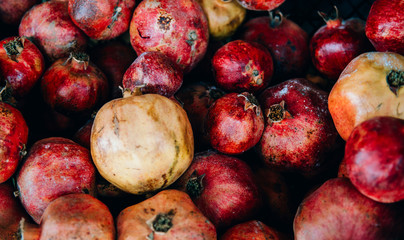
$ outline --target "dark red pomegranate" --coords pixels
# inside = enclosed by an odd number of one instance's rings
[[[250,10],[259,11],[270,11],[280,6],[285,0],[237,0],[238,3],[245,8]]]
[[[214,72],[216,84],[223,89],[230,92],[246,92],[256,93],[262,90],[268,86],[272,78],[273,72],[273,61],[270,53],[263,45],[253,42],[249,42],[241,40],[235,40],[226,44],[217,50],[212,59],[212,67]]]
[[[33,41],[43,53],[53,61],[59,58],[66,57],[73,51],[84,51],[87,45],[87,37],[72,21],[68,13],[67,1],[47,1],[34,6],[26,12],[21,21],[19,27],[19,35],[34,39]]]
[[[74,23],[90,37],[97,40],[106,40],[118,37],[118,36],[128,30],[130,21],[135,5],[135,0],[125,0],[121,1],[115,0],[99,0],[95,1],[89,0],[68,0],[68,11],[70,16]]]
[[[176,183],[178,188],[188,193],[197,207],[215,225],[217,229],[221,230],[241,222],[249,220],[254,217],[261,208],[262,204],[261,194],[254,180],[253,173],[248,165],[237,157],[229,156],[212,151],[207,151],[196,154],[191,165]]]
[[[345,149],[345,156],[346,168],[349,178],[355,187],[364,195],[378,202],[390,203],[404,200],[404,120],[399,118],[383,116],[368,119],[355,127],[347,141]]]
[[[284,240],[288,239],[288,238],[273,228],[268,226],[262,222],[257,220],[253,220],[241,223],[240,223],[229,228],[219,239],[222,240]]]
[[[42,75],[45,69],[45,65],[43,56],[39,49],[29,40],[24,37],[10,37],[0,41],[0,72],[2,72],[3,79],[7,82],[9,87],[11,87],[12,94],[14,97],[21,98],[31,91],[33,87]]]
[[[144,0],[139,3],[135,10],[131,21],[129,30],[131,43],[138,55],[147,51],[160,51],[167,55],[171,60],[179,65],[186,73],[193,69],[203,57],[207,48],[209,37],[208,21],[199,3],[195,0],[180,0],[176,1],[168,0]]]
[[[92,111],[101,106],[107,100],[108,94],[108,81],[100,69],[91,62],[88,55],[82,52],[75,52],[70,54],[70,57],[58,59],[45,71],[41,81],[41,88],[43,97],[46,103],[53,109],[65,115],[90,115]]]
[[[69,139],[58,137],[51,137],[35,142],[30,149],[25,161],[17,175],[17,184],[20,198],[24,207],[36,223],[39,223],[42,215],[49,203],[60,196],[72,193],[85,193],[95,195],[95,183],[96,171],[91,159],[90,151]]]
[[[404,55],[404,2],[401,0],[377,0],[373,2],[366,21],[366,35],[377,51],[386,52],[395,52]]]
[[[4,102],[0,102],[0,170],[0,183],[7,181],[16,171],[19,164],[22,158],[25,154],[25,148],[27,143],[28,137],[28,127],[24,118],[24,117],[19,110]]]
[[[229,93],[216,100],[209,109],[206,118],[206,132],[208,135],[211,146],[215,149],[226,154],[240,154],[250,149],[256,145],[261,138],[264,128],[264,120],[263,113],[259,104],[255,96],[246,92],[241,93]]]
[[[92,116],[88,121],[77,130],[73,136],[73,140],[82,146],[88,148],[86,149],[90,149],[90,140],[92,125],[93,125],[94,117]]]
[[[369,51],[372,49],[371,45],[365,34],[365,21],[358,18],[353,18],[346,20],[341,19],[338,15],[338,11],[335,7],[336,13],[335,19],[326,15],[328,14],[320,12],[319,13],[326,23],[315,32],[310,41],[310,50],[312,62],[317,70],[332,81],[336,81],[341,73],[350,61],[362,53]]]
[[[309,39],[308,35],[300,26],[283,15],[279,10],[275,12],[270,12],[269,17],[263,16],[254,18],[245,23],[242,27],[242,34],[241,38],[247,41],[255,41],[268,48],[271,53],[274,64],[274,74],[273,79],[278,82],[296,77],[304,77],[310,60],[309,45]]]
[[[0,0],[0,21],[2,21],[7,24],[12,25],[18,25],[25,12],[29,10],[32,6],[38,2],[38,0],[14,0],[10,1],[6,0],[2,0],[1,2]]]
[[[133,91],[138,87],[143,94],[150,93],[154,93],[169,97],[173,96],[181,86],[183,82],[183,74],[182,69],[162,52],[154,51],[152,52],[145,52],[138,56],[134,62],[128,68],[123,77],[122,84],[124,89],[127,90]]]

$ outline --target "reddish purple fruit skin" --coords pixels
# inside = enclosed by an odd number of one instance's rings
[[[250,10],[257,11],[270,11],[280,6],[285,0],[237,0],[238,3],[245,8]]]
[[[296,79],[291,79],[266,89],[257,97],[265,114],[270,106],[285,101],[285,109],[291,114],[292,118],[286,118],[279,122],[275,122],[271,125],[268,116],[265,116],[266,125],[261,139],[257,146],[258,152],[263,160],[268,166],[283,170],[297,170],[306,173],[310,173],[320,168],[323,163],[327,158],[327,154],[337,147],[338,133],[335,128],[330,114],[328,110],[328,93],[322,90],[312,83],[305,79],[300,78]]]
[[[99,0],[95,1],[89,0],[68,0],[68,11],[74,23],[91,38],[98,40],[108,40],[117,37],[128,30],[130,21],[135,5],[135,0],[125,0],[121,1],[115,0]]]
[[[360,240],[365,239],[369,240],[378,239],[402,239],[402,227],[404,223],[402,213],[393,206],[376,202],[362,195],[350,182],[347,178],[335,178],[327,181],[316,190],[306,197],[300,205],[294,220],[294,236],[296,240],[311,239],[343,239]]]
[[[332,81],[336,81],[341,73],[350,61],[360,54],[371,50],[371,45],[365,34],[365,23],[362,19],[353,18],[345,21],[340,19],[334,20],[329,20],[326,25],[324,25],[315,32],[310,41],[310,52],[312,61],[317,70]]]
[[[153,52],[145,52],[138,56],[134,62],[130,66],[125,73],[123,77],[122,84],[124,89],[128,89],[132,91],[139,87],[143,94],[150,93],[154,93],[169,97],[173,96],[180,88],[183,82],[183,73],[179,66],[164,54],[160,52],[155,51]]]
[[[274,76],[273,78],[279,81],[289,79],[293,77],[303,77],[310,61],[309,44],[309,38],[307,33],[298,25],[285,17],[282,18],[280,25],[276,26],[271,26],[271,18],[264,16],[251,19],[243,25],[243,32],[241,38],[247,41],[254,41],[259,43],[268,48],[272,56],[274,64]]]
[[[212,65],[215,76],[216,84],[223,89],[230,92],[246,92],[256,93],[266,88],[269,84],[272,78],[273,72],[273,61],[270,52],[263,46],[254,42],[249,42],[242,40],[235,40],[226,44],[217,50],[212,59]]]
[[[28,139],[28,127],[26,122],[23,116],[19,110],[4,102],[0,102],[0,183],[7,181],[16,171],[19,164],[22,158],[22,150],[24,149]]]
[[[32,6],[38,2],[37,0],[4,0],[0,1],[0,21],[2,21],[7,24],[12,25],[18,25],[25,12],[29,10]]]
[[[147,51],[160,51],[167,55],[173,62],[177,63],[184,72],[187,73],[194,68],[203,57],[207,49],[209,38],[208,22],[202,8],[196,0],[180,0],[176,1],[168,0],[144,0],[136,7],[131,21],[129,30],[131,43],[133,47],[138,55]]]
[[[94,120],[94,118],[91,118],[81,127],[77,130],[73,137],[73,140],[82,146],[88,149],[90,149],[90,143],[91,135],[91,131]]]
[[[218,99],[217,99],[209,109],[206,118],[206,131],[209,137],[209,140],[213,148],[225,154],[240,154],[250,149],[256,145],[261,138],[264,128],[264,118],[260,106],[257,103],[249,102],[243,94],[233,93],[229,93]],[[257,104],[253,107],[248,104]]]
[[[389,117],[375,117],[365,121],[355,127],[347,141],[345,148],[345,153],[346,169],[349,177],[354,186],[364,195],[376,201],[387,203],[397,202],[404,199],[404,120],[399,118]]]
[[[404,2],[401,0],[377,0],[373,2],[366,21],[366,35],[377,51],[384,52],[395,52],[404,55]]]
[[[21,42],[23,42],[23,50],[19,54],[15,55],[8,55],[5,49],[4,44],[8,43],[12,41],[18,41],[18,37],[9,37],[0,41],[0,72],[2,72],[3,78],[9,83],[12,90],[13,96],[20,98],[24,96],[29,92],[39,79],[42,75],[45,69],[45,65],[43,56],[39,49],[31,41],[26,38],[21,38]]]
[[[226,231],[220,238],[220,240],[278,240],[287,239],[276,230],[268,226],[262,222],[257,220],[249,220],[251,221],[244,222],[233,226]]]
[[[47,1],[34,6],[26,12],[21,21],[19,27],[19,35],[34,39],[34,42],[43,53],[52,61],[69,55],[70,52],[75,51],[84,51],[87,45],[87,37],[72,21],[68,13],[67,2],[59,1]]]
[[[36,142],[30,149],[25,161],[17,175],[17,184],[21,201],[24,207],[36,223],[39,223],[42,215],[49,203],[58,197],[64,195],[71,193],[87,193],[93,195],[95,194],[95,177],[96,171],[91,159],[90,151],[69,139],[58,137],[50,137]]]
[[[191,165],[188,169],[177,182],[180,190],[186,191],[186,185],[192,173],[196,171],[198,176],[205,174],[202,181],[203,186],[203,190],[199,197],[191,197],[194,203],[209,220],[215,225],[217,229],[222,229],[252,218],[262,206],[261,194],[254,180],[253,173],[248,165],[243,161],[238,158],[218,153],[214,151],[206,151],[196,155]]]

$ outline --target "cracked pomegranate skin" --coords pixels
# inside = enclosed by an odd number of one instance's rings
[[[382,116],[369,119],[355,127],[346,143],[344,160],[346,163],[346,170],[351,181],[356,188],[364,195],[376,201],[386,203],[391,203],[400,201],[404,199],[404,120],[399,118]]]
[[[167,0],[144,0],[136,7],[129,27],[130,39],[132,45],[138,55],[146,51],[160,51],[167,55],[172,61],[178,64],[181,68],[186,73],[193,69],[206,53],[209,37],[208,21],[200,5],[194,0],[181,0],[177,1]]]

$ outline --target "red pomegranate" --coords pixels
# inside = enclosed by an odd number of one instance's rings
[[[257,220],[251,220],[246,222],[240,223],[229,228],[220,238],[220,240],[253,240],[251,239],[258,240],[284,240],[288,239],[288,238],[273,228],[268,226],[262,222]]]
[[[239,4],[247,9],[257,11],[270,11],[280,6],[285,0],[237,0],[237,1]]]

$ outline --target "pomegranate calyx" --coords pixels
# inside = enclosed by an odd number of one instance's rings
[[[123,98],[133,96],[139,96],[143,94],[141,90],[143,90],[141,89],[147,85],[143,84],[137,86],[132,89],[128,88],[123,88],[119,86],[119,88],[120,88],[122,92]]]
[[[215,101],[221,97],[225,94],[222,90],[214,86],[210,86],[206,91],[206,95],[208,96],[208,105],[210,105]]]
[[[13,94],[13,90],[10,84],[6,79],[5,81],[5,85],[0,88],[0,102],[3,102],[8,104],[14,107],[18,106],[17,105],[17,101],[14,97]]]
[[[400,88],[404,85],[404,71],[400,71],[392,70],[387,74],[386,79],[386,80],[391,91],[397,96],[398,96],[398,92]]]
[[[274,11],[269,11],[270,24],[271,28],[277,28],[280,24],[281,26],[281,24],[283,20],[283,14],[278,10]]]
[[[23,37],[16,37],[16,38],[3,44],[3,48],[4,48],[7,55],[12,61],[18,62],[17,57],[23,50],[24,48],[24,44],[25,38]]]
[[[186,191],[191,198],[196,198],[200,196],[204,189],[203,182],[202,183],[204,176],[205,178],[205,174],[199,175],[198,176],[196,169],[191,175],[186,185]]]
[[[245,99],[244,110],[247,111],[248,109],[252,109],[258,117],[260,115],[261,111],[260,107],[259,106],[258,100],[252,94],[247,92],[243,92],[243,93],[237,95],[237,97],[242,97]]]
[[[283,100],[278,104],[274,104],[272,105],[267,109],[265,114],[268,119],[268,123],[271,127],[275,122],[280,122],[284,119],[292,119],[293,117],[285,108],[285,101]]]
[[[340,26],[342,22],[342,20],[339,16],[338,8],[335,6],[334,5],[335,12],[334,10],[333,14],[329,14],[319,11],[318,12],[319,16],[324,20],[327,26],[327,27],[332,28]]]
[[[166,233],[167,231],[171,229],[173,225],[172,220],[175,214],[175,213],[174,209],[172,209],[167,213],[161,213],[157,214],[153,221],[151,223],[151,227],[154,232]]]

